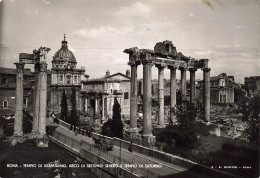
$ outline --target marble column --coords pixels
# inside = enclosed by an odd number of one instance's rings
[[[180,68],[181,74],[181,92],[183,97],[186,98],[186,73],[187,69],[185,68]]]
[[[106,119],[105,118],[105,117],[104,113],[105,109],[104,106],[105,108],[104,103],[104,95],[102,95],[102,120]],[[122,106],[122,105],[121,104],[121,106]]]
[[[145,59],[147,60],[143,61],[143,89],[144,87],[143,96],[143,136],[152,136],[152,126],[151,109],[151,88],[151,70],[152,64],[149,60]]]
[[[195,85],[195,72],[198,70],[195,68],[191,68],[189,69],[190,73],[190,102],[194,104],[196,104],[196,100]]]
[[[137,123],[137,69],[138,65],[137,64],[133,62],[134,63],[129,62],[129,64],[131,67],[131,80],[130,97],[130,132],[132,133],[136,133],[138,132]]]
[[[85,98],[85,106],[84,104],[85,108],[85,111],[87,114],[88,110],[88,100],[89,99]],[[86,97],[86,96],[85,95],[85,97]]]
[[[208,68],[204,68],[203,71],[203,83],[204,81],[203,90],[203,102],[204,116],[205,120],[209,122],[210,120],[210,70],[212,69]]]
[[[39,78],[40,74],[39,76],[40,70],[40,65],[41,64],[37,63],[34,68],[35,70],[34,76],[35,82],[35,88],[34,105],[33,122],[32,134],[33,133],[38,134],[39,132],[39,115],[40,99],[40,86],[41,84]]]
[[[160,65],[155,66],[158,67],[158,99],[159,105],[158,122],[158,126],[161,127],[165,127],[164,122],[164,68],[167,66],[162,64]]]
[[[40,99],[39,116],[39,132],[40,136],[42,136],[46,134],[46,119],[47,101],[47,63],[45,62],[41,62],[40,65],[39,81],[40,83]]]
[[[24,63],[15,63],[16,67],[16,95],[15,99],[16,99],[15,111],[14,128],[14,135],[17,136],[22,136],[23,134],[23,126],[22,128],[23,122],[23,79],[24,67]]]
[[[171,107],[170,112],[170,124],[172,124],[176,122],[177,121],[176,118],[175,114],[176,104],[176,92],[177,86],[176,73],[176,69],[178,68],[170,66],[168,67],[170,70],[170,109]]]

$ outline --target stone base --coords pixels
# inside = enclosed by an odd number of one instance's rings
[[[138,128],[130,128],[129,131],[131,134],[138,134],[139,131]]]
[[[154,145],[156,141],[155,136],[154,136],[151,134],[147,135],[146,133],[146,135],[142,135],[142,139],[149,144]]]
[[[38,147],[44,147],[42,148],[48,147],[49,140],[45,134],[44,136],[36,138],[37,146]]]
[[[156,127],[159,128],[165,128],[165,125],[160,125],[158,123]]]
[[[10,140],[10,145],[13,146],[17,144],[18,143],[24,143],[22,142],[26,141],[27,137],[25,136],[19,136],[15,135],[11,137]]]

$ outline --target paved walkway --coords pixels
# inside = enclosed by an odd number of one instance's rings
[[[179,174],[177,175],[181,174],[180,178],[181,177],[187,177],[191,178],[196,177],[206,177],[195,173],[189,172],[186,168],[179,166],[160,160],[154,158],[143,154],[138,153],[133,151],[132,153],[127,150],[128,149],[122,148],[121,149],[121,158],[122,162],[128,163],[148,165],[149,164],[160,164],[163,166],[160,168],[147,168],[149,171],[156,175],[161,176],[170,176],[174,177],[174,175]],[[79,134],[75,135],[76,134],[72,131],[62,127],[57,127],[55,131],[70,138],[79,142],[82,140],[86,142],[94,148],[95,148],[94,143],[94,141],[90,138]],[[118,146],[114,146],[114,150],[107,152],[108,153],[118,158],[120,157],[120,149]],[[52,123],[50,120],[52,119],[47,119],[47,125],[57,126],[59,125]],[[97,149],[93,149],[90,151],[94,152],[98,150]]]

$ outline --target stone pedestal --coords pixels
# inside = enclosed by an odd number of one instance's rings
[[[37,147],[44,147],[42,148],[48,147],[49,140],[46,135],[41,136],[43,137],[39,137],[36,139],[37,145]]]
[[[17,136],[15,135],[11,137],[10,140],[10,145],[13,146],[17,144],[18,143],[24,143],[22,142],[26,141],[27,137],[25,136]]]
[[[16,73],[17,71],[16,78],[16,99],[15,111],[14,128],[14,136],[22,136],[23,134],[23,126],[22,128],[23,122],[23,77],[24,67],[24,63],[15,63],[16,67]]]

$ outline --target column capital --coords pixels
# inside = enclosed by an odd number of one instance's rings
[[[24,65],[26,64],[19,62],[21,63],[14,63],[16,66],[16,72],[19,73],[23,73],[24,71]]]
[[[163,68],[167,67],[167,64],[163,63],[158,63],[160,64],[156,64],[154,65],[158,68]]]
[[[142,59],[142,64],[145,65],[145,64],[149,65],[153,65],[152,60],[148,59],[144,59],[143,61]]]
[[[47,70],[47,63],[45,62],[41,62],[43,63],[39,63],[39,68],[40,72],[46,72]]]
[[[131,61],[127,63],[129,64],[127,65],[130,65],[132,67],[136,67],[140,64],[135,61]]]
[[[179,67],[179,70],[183,71],[187,71],[189,69],[186,67]]]
[[[195,68],[189,68],[189,71],[192,72],[196,72],[198,70]]]
[[[175,69],[176,70],[180,67],[176,66],[168,66],[170,65],[166,66],[169,67],[167,68],[172,70]]]
[[[211,68],[203,68],[204,73],[205,72],[207,72],[211,71]]]

